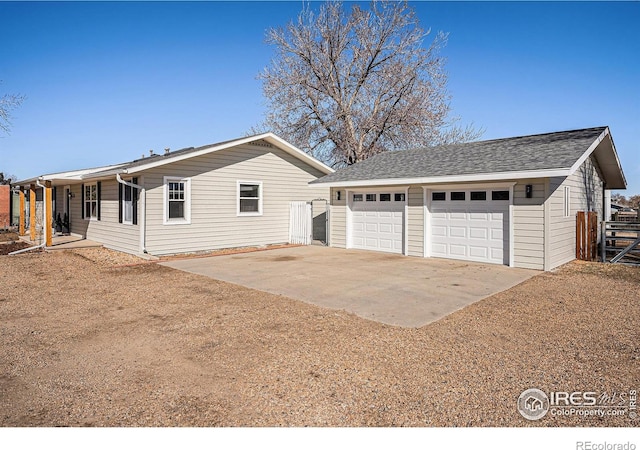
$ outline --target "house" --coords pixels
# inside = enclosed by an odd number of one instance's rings
[[[33,241],[44,220],[73,235],[101,243],[108,248],[135,254],[163,255],[235,247],[268,245],[289,242],[290,203],[328,197],[329,189],[323,186],[312,186],[309,182],[334,171],[270,132],[266,133],[195,148],[187,148],[148,156],[130,162],[103,167],[43,175],[14,183],[21,188],[21,211],[20,230],[23,235],[27,228]],[[46,226],[47,245],[51,245],[51,227]]]
[[[608,126],[584,129],[395,152],[385,152],[311,182],[315,186],[325,186],[331,189],[329,243],[332,247],[364,249],[422,257],[438,257],[508,265],[514,267],[550,270],[575,258],[576,211],[596,211],[603,221],[605,194],[610,189],[626,189],[626,183]]]

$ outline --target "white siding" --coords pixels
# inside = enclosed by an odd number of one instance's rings
[[[149,253],[157,255],[191,252],[224,248],[287,243],[289,228],[289,205],[291,201],[310,201],[316,198],[328,198],[330,189],[307,184],[324,174],[276,147],[248,144],[165,165],[144,172],[144,184],[147,190],[147,248]],[[164,191],[163,180],[165,176],[191,178],[191,224],[163,225],[163,213]],[[263,214],[259,216],[237,216],[237,185],[238,181],[253,181],[262,183]]]
[[[598,213],[598,225],[603,218],[603,182],[598,167],[593,159],[589,158],[574,174],[568,177],[557,177],[550,179],[550,195],[548,200],[550,216],[549,222],[550,226],[549,235],[549,268],[551,269],[575,259],[576,215],[577,211],[594,211]],[[565,187],[570,187],[570,213],[568,218],[564,216]]]
[[[340,248],[346,248],[346,190],[342,188],[332,188],[331,191],[330,226],[329,242],[330,246]],[[337,191],[341,191],[341,200],[336,199]]]
[[[101,180],[100,213],[100,220],[92,219],[82,219],[82,193],[80,184],[72,185],[71,189],[73,196],[70,203],[71,211],[70,217],[72,233],[82,235],[87,239],[99,242],[109,248],[130,253],[139,253],[139,225],[127,225],[119,223],[118,181],[114,180]],[[138,208],[138,224],[139,220],[140,208]],[[62,192],[64,187],[57,189]],[[58,208],[62,211],[61,203]]]
[[[513,210],[513,244],[514,267],[544,270],[544,217],[545,179],[534,179],[532,180],[519,180],[514,187]],[[528,184],[532,185],[532,198],[526,198],[526,188]]]
[[[421,257],[424,256],[424,195],[422,186],[410,186],[408,194],[408,214],[406,219],[408,223],[407,229],[408,233],[407,241],[408,245],[408,255]]]

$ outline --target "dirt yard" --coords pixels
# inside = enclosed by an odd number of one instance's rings
[[[346,313],[323,309],[297,301],[177,271],[151,263],[115,267],[136,262],[136,258],[101,249],[81,250],[0,257],[0,426],[639,426],[640,420],[627,417],[560,417],[549,414],[539,421],[527,421],[517,412],[516,401],[523,390],[534,387],[546,391],[594,391],[611,395],[640,389],[640,268],[574,262],[558,272],[542,274],[510,290],[474,304],[421,329],[403,329],[368,321]]]

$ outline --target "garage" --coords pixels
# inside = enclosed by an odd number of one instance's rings
[[[441,190],[434,189],[427,191],[430,219],[430,242],[431,256],[497,264],[509,264],[509,215],[510,191],[503,189],[469,189]]]
[[[356,249],[373,250],[401,254],[403,250],[403,241],[405,196],[405,192],[382,191],[378,192],[355,192],[350,194],[351,214],[351,246]]]

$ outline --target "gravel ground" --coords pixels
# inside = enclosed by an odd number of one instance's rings
[[[474,304],[421,329],[405,329],[372,322],[347,313],[328,310],[285,298],[147,263],[131,266],[134,257],[102,249],[84,249],[71,252],[52,252],[0,258],[0,426],[639,426],[640,421],[622,417],[550,417],[530,423],[516,411],[516,401],[522,390],[622,392],[640,388],[640,268],[574,262],[555,273],[543,273],[514,288]]]

